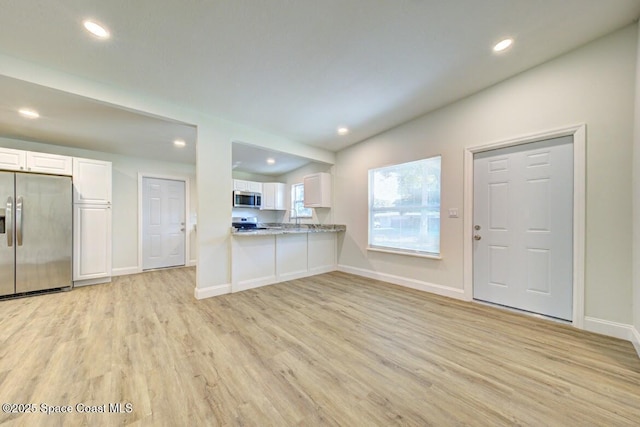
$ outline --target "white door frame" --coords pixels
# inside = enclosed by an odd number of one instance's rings
[[[188,176],[184,175],[170,175],[155,173],[149,173],[139,172],[138,175],[138,269],[138,273],[143,271],[143,198],[142,194],[143,184],[143,178],[151,178],[181,181],[185,183],[185,234],[185,266],[191,265],[190,260],[190,233],[191,227],[189,214],[190,200],[190,180]]]
[[[464,269],[463,278],[465,299],[471,301],[473,297],[473,224],[474,154],[486,151],[566,136],[573,136],[573,161],[574,165],[573,184],[574,197],[573,208],[573,309],[572,322],[573,326],[582,329],[584,325],[584,276],[585,262],[586,188],[586,124],[577,125],[545,132],[521,136],[513,139],[500,141],[484,145],[466,148],[464,154],[464,217],[463,221],[464,233],[464,241],[463,245],[464,255]]]

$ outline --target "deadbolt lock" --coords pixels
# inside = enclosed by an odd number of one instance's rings
[[[481,228],[481,226],[479,225],[475,225],[474,228],[476,230],[480,230]]]

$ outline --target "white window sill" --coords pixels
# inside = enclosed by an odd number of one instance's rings
[[[411,252],[398,250],[388,249],[373,247],[367,247],[368,251],[384,253],[409,256],[423,258],[438,260],[442,260],[442,255],[426,254],[428,253]]]

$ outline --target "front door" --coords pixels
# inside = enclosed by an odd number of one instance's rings
[[[573,141],[571,136],[478,153],[474,157],[474,215],[473,286],[474,299],[485,301],[567,320],[572,320],[573,282]]]
[[[142,181],[143,221],[143,270],[185,265],[185,182],[177,180],[143,177]]]

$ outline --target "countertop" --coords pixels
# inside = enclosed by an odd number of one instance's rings
[[[286,223],[278,224],[259,224],[258,227],[265,227],[265,229],[245,231],[239,231],[232,227],[231,228],[231,234],[234,236],[253,236],[291,234],[310,233],[342,232],[346,231],[346,225],[328,224],[324,225],[316,224],[301,224],[299,225]]]

